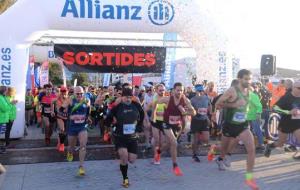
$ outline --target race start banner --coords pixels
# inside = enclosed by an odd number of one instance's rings
[[[88,45],[74,45],[60,44],[54,46],[54,51],[57,56],[63,59],[64,64],[69,71],[75,72],[98,73],[163,73],[165,68],[166,48],[162,47],[152,47],[130,46],[110,46]]]

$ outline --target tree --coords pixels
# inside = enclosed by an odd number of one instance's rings
[[[73,73],[72,76],[72,83],[73,85],[76,78],[77,80],[77,86],[88,86],[89,84],[89,78],[87,73]]]
[[[58,86],[63,85],[63,78],[62,69],[60,65],[56,63],[50,63],[49,66],[49,80],[53,85]]]

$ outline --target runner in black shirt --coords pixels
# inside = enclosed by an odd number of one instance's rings
[[[279,139],[278,141],[271,144],[268,144],[265,151],[265,157],[269,157],[271,153],[271,150],[275,148],[276,147],[282,147],[286,141],[289,133],[293,133],[299,142],[300,140],[300,81],[298,81],[294,83],[293,88],[291,93],[288,93],[279,100],[276,104],[274,108],[277,111],[281,113],[281,119],[279,125]]]
[[[120,158],[120,168],[123,178],[123,187],[128,188],[129,184],[127,173],[128,167],[128,162],[132,163],[136,160],[137,156],[138,144],[138,137],[137,133],[142,131],[142,127],[144,116],[144,112],[140,104],[132,101],[132,96],[133,96],[131,88],[124,88],[122,94],[122,102],[112,109],[108,115],[106,119],[107,127],[114,122],[114,126],[113,130],[114,134],[114,140],[115,146]]]

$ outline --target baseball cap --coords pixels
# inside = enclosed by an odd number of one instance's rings
[[[196,84],[198,85],[195,85],[195,90],[199,92],[204,91],[204,86],[200,84]]]

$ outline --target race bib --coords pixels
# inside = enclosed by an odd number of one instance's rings
[[[294,119],[292,120],[296,119],[300,119],[300,110],[297,110],[297,114],[296,115],[292,115],[291,119]]]
[[[124,124],[123,127],[123,134],[125,135],[129,135],[134,134],[136,129],[136,125],[134,124]]]
[[[47,113],[51,113],[51,108],[49,107],[44,107],[44,113],[49,114]]]
[[[206,108],[199,108],[197,111],[198,114],[201,115],[207,115],[208,109]]]
[[[233,117],[233,121],[238,123],[242,123],[246,122],[246,114],[243,112],[236,112]]]
[[[169,124],[174,125],[180,125],[182,121],[181,120],[181,116],[169,116]]]
[[[86,118],[85,115],[74,115],[70,118],[74,121],[75,124],[83,124],[84,123]]]

